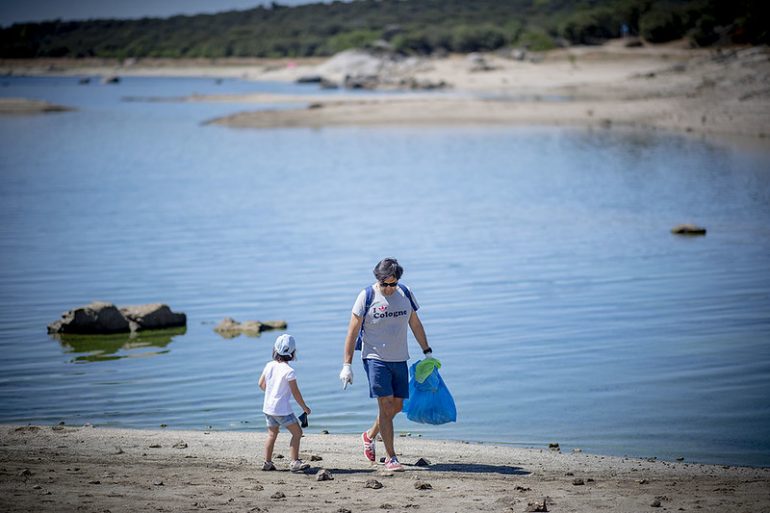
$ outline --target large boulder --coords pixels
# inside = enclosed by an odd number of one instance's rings
[[[75,308],[64,313],[60,320],[51,323],[48,327],[48,333],[97,334],[105,334],[131,332],[129,322],[114,304],[106,302],[93,302],[88,305]]]
[[[120,311],[129,322],[131,331],[137,331],[153,329],[160,329],[186,326],[186,315],[183,313],[176,313],[171,311],[170,307],[164,304],[145,304],[147,305],[128,306],[120,308]]]
[[[153,304],[125,307],[120,309],[110,302],[93,302],[88,305],[75,308],[64,313],[60,319],[48,325],[48,333],[98,335],[133,332],[186,326],[186,315],[182,313],[174,313],[166,304]]]

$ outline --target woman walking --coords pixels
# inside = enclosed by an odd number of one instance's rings
[[[360,292],[353,306],[344,348],[343,367],[339,377],[345,387],[353,382],[353,373],[351,367],[354,351],[360,347],[363,364],[368,380],[370,397],[378,399],[378,414],[371,427],[361,435],[365,457],[372,462],[376,462],[376,450],[375,443],[377,435],[381,435],[386,454],[385,468],[392,471],[402,471],[403,467],[398,461],[394,447],[393,419],[401,411],[404,401],[409,395],[407,326],[411,329],[426,358],[432,358],[432,351],[428,343],[424,328],[417,314],[419,306],[410,289],[399,282],[404,270],[395,258],[386,258],[378,263],[374,269],[375,283]]]

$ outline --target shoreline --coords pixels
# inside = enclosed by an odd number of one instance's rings
[[[94,511],[303,511],[422,511],[432,513],[451,511],[528,511],[545,501],[548,511],[588,512],[603,509],[630,513],[660,507],[668,510],[705,511],[760,510],[770,508],[770,468],[737,467],[591,455],[577,452],[566,454],[545,449],[528,449],[492,444],[479,444],[398,437],[395,445],[406,471],[392,474],[362,458],[358,436],[313,434],[304,436],[300,455],[312,465],[308,473],[289,473],[286,458],[275,458],[278,472],[261,472],[263,432],[141,430],[85,427],[0,425],[1,492],[0,505],[4,511],[72,511],[83,508]],[[276,454],[288,454],[288,435],[282,432],[276,445]],[[316,481],[316,473],[323,468],[330,471],[334,480]],[[430,466],[417,466],[420,457],[430,461]]]
[[[487,68],[479,72],[464,55],[427,58],[408,69],[408,77],[418,82],[450,84],[450,88],[441,93],[372,94],[365,99],[355,94],[309,95],[290,98],[299,108],[288,110],[273,110],[270,105],[287,102],[287,95],[262,93],[219,95],[197,95],[169,98],[134,98],[130,101],[147,101],[253,103],[269,107],[265,110],[237,112],[205,123],[252,129],[287,127],[367,126],[532,125],[601,127],[624,126],[667,130],[706,135],[733,135],[764,140],[770,135],[770,48],[752,47],[720,50],[686,49],[674,44],[626,48],[619,40],[596,47],[575,47],[547,52],[527,61],[494,54],[482,55]],[[0,61],[0,73],[58,76],[98,75],[233,78],[264,81],[290,82],[320,72],[337,81],[345,71],[321,59],[315,59],[139,60],[123,63],[94,59],[84,60]],[[407,75],[393,75],[393,80]]]

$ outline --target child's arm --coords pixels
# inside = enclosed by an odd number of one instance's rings
[[[295,400],[305,413],[310,414],[311,410],[305,403],[296,381],[297,380],[288,381],[292,394]]]
[[[259,385],[260,389],[264,391],[266,388],[266,382],[264,374],[262,374],[259,379]]]

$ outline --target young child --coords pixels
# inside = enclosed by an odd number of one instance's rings
[[[296,402],[306,414],[310,414],[311,410],[304,401],[297,384],[294,369],[287,363],[294,359],[296,350],[295,340],[290,334],[283,334],[276,339],[273,350],[273,360],[267,363],[259,379],[259,386],[265,393],[263,408],[267,423],[268,435],[265,444],[265,460],[262,470],[268,471],[277,469],[272,461],[272,455],[275,443],[281,426],[286,427],[292,436],[290,443],[291,458],[290,471],[295,472],[303,471],[311,466],[299,459],[299,449],[302,432],[298,419],[292,411],[290,403],[290,394],[294,397]]]

